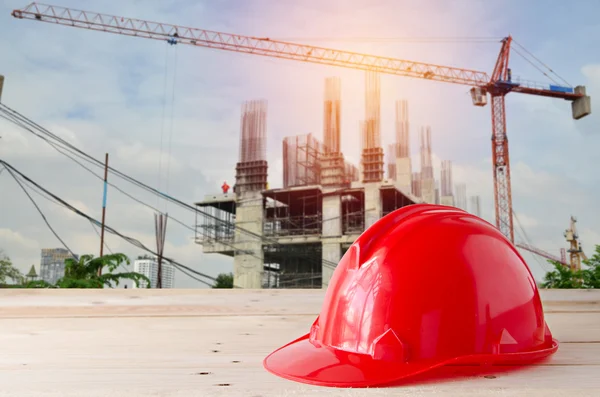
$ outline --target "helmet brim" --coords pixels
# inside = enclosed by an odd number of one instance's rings
[[[309,333],[272,352],[264,359],[263,366],[270,372],[285,379],[313,385],[336,387],[351,387],[358,388],[389,384],[450,364],[486,364],[509,363],[519,364],[528,361],[535,361],[553,354],[558,348],[558,342],[554,339],[551,346],[543,349],[529,352],[496,354],[473,355],[453,358],[424,360],[401,363],[373,359],[370,355],[349,352],[324,346],[317,347],[309,341]]]

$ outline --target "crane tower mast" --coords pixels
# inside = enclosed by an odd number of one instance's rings
[[[12,16],[19,19],[25,19],[137,37],[166,41],[170,44],[183,44],[278,58],[378,72],[388,74],[471,86],[471,95],[475,106],[486,106],[488,93],[491,97],[492,119],[492,149],[496,226],[510,241],[514,242],[509,154],[506,130],[505,99],[506,94],[513,92],[568,100],[572,102],[572,114],[574,119],[579,119],[591,113],[591,99],[586,95],[585,87],[539,86],[513,82],[508,64],[512,37],[502,39],[502,47],[492,75],[474,70],[458,68],[326,48],[269,39],[218,32],[79,10],[56,6],[32,3],[22,9],[13,10]]]

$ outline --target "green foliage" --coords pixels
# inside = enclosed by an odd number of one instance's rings
[[[587,260],[583,261],[584,268],[578,271],[573,271],[559,263],[554,261],[548,261],[554,266],[555,270],[547,273],[542,284],[542,288],[552,288],[567,289],[571,288],[578,289],[591,289],[600,288],[600,245],[597,245],[593,256]]]
[[[222,273],[217,276],[216,281],[212,288],[233,288],[233,275],[232,273],[226,274],[227,273]]]
[[[139,273],[134,272],[112,273],[122,264],[130,264],[130,260],[125,254],[118,253],[96,257],[92,255],[82,255],[78,260],[71,258],[65,260],[65,276],[58,281],[56,286],[60,288],[100,288],[118,286],[121,280],[125,279],[129,279],[134,281],[139,288],[141,281],[146,281],[147,288],[150,288],[150,279]],[[102,270],[102,274],[98,276],[99,270]]]
[[[26,282],[21,286],[24,288],[55,288],[57,287],[43,280],[33,280],[31,281]]]
[[[136,286],[140,287],[140,282],[145,280],[147,288],[150,288],[150,279],[142,274],[134,272],[113,273],[117,268],[124,264],[130,265],[130,260],[126,255],[119,253],[107,255],[95,258],[93,255],[82,255],[79,260],[71,258],[65,260],[65,275],[54,285],[42,280],[28,280],[22,275],[20,271],[13,266],[9,258],[0,250],[0,286],[15,288],[100,288],[118,286],[121,281],[125,279],[129,279],[135,282]],[[15,285],[5,285],[7,279],[12,279]],[[33,265],[31,271],[35,272]],[[101,269],[103,274],[98,274]]]
[[[0,251],[0,284],[6,284],[7,280],[11,280],[17,284],[21,284],[24,280],[22,273],[18,269],[14,267],[9,257],[5,255],[1,249]]]

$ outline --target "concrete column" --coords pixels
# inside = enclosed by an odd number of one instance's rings
[[[337,243],[330,243],[324,241],[322,244],[322,257],[323,261],[322,270],[322,287],[326,289],[335,269],[334,265],[330,262],[334,262],[336,267],[341,258],[341,244]]]
[[[341,258],[341,247],[339,243],[332,242],[332,240],[339,238],[342,234],[341,203],[341,197],[338,195],[327,195],[323,197],[323,208],[322,244],[322,284],[325,289],[335,269],[333,266],[337,266],[337,264]]]
[[[339,195],[329,195],[323,197],[322,226],[322,237],[340,237],[342,233],[341,204],[341,199]]]
[[[434,179],[423,179],[421,182],[421,196],[424,202],[431,204],[435,204],[435,183]]]
[[[377,221],[381,216],[382,206],[381,202],[380,183],[367,183],[364,185],[365,199],[365,229],[369,227]]]
[[[254,236],[236,230],[235,239],[236,252],[234,254],[234,284],[239,287],[250,289],[258,289],[262,288],[262,278],[264,271],[264,259],[261,238]],[[261,192],[251,191],[249,192],[244,192],[238,195],[236,209],[236,225],[259,236],[262,236],[264,211],[263,210],[263,200]]]
[[[411,158],[396,158],[396,175],[395,184],[396,188],[404,193],[408,194],[412,194],[412,173]]]

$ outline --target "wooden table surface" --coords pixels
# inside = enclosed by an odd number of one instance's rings
[[[262,366],[262,359],[273,350],[307,332],[320,309],[324,292],[311,290],[0,290],[0,396],[53,396],[60,397],[111,396],[246,396],[250,397],[291,396],[600,396],[600,290],[541,290],[548,323],[554,335],[562,344],[552,359],[534,367],[509,371],[496,368],[451,378],[442,372],[435,380],[422,380],[394,388],[342,389],[315,387],[284,380],[270,374]]]

